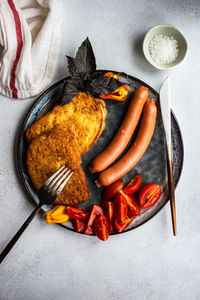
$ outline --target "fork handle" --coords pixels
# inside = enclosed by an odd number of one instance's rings
[[[1,263],[13,247],[22,234],[31,222],[39,210],[41,208],[42,204],[38,204],[37,206],[30,215],[24,223],[20,228],[15,235],[10,241],[4,249],[0,255],[0,265]]]

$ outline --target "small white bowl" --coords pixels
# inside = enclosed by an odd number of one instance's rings
[[[143,51],[144,55],[148,62],[156,68],[162,70],[168,70],[173,68],[180,64],[184,59],[186,55],[188,47],[187,42],[184,36],[175,26],[169,25],[165,24],[167,25],[158,25],[150,29],[145,36],[143,43]],[[151,56],[149,51],[149,47],[150,43],[154,36],[156,36],[157,35],[166,35],[170,37],[173,36],[173,38],[177,41],[179,50],[176,60],[169,64],[161,64],[154,61]]]

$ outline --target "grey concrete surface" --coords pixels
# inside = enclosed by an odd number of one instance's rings
[[[184,141],[185,155],[183,172],[176,193],[177,221],[177,238],[173,237],[169,204],[155,217],[147,223],[134,231],[112,237],[104,243],[95,238],[76,234],[56,225],[49,225],[38,215],[7,258],[0,267],[0,300],[33,300],[37,299],[58,300],[66,299],[79,300],[101,300],[164,299],[175,300],[200,299],[200,193],[199,186],[200,170],[199,166],[200,160],[200,102],[199,95],[200,73],[199,53],[200,49],[200,8],[199,1],[189,0],[154,0],[120,0],[91,0],[63,1],[62,37],[58,61],[53,83],[68,74],[64,54],[74,55],[77,48],[88,35],[95,51],[98,68],[123,71],[145,81],[157,90],[167,75],[172,77],[172,106],[181,127]],[[14,148],[17,131],[24,116],[35,99],[19,100],[11,100],[0,95],[0,252],[33,208],[33,204],[29,202],[17,177],[14,163]],[[156,70],[146,62],[141,50],[141,45],[145,32],[154,25],[167,23],[175,25],[185,34],[189,45],[188,57],[178,68],[168,72]]]

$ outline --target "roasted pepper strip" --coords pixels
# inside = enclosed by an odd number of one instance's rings
[[[99,94],[99,97],[103,99],[110,99],[119,101],[123,101],[126,100],[128,92],[127,91],[127,86],[125,85],[123,85],[117,89],[113,92],[109,94]],[[114,72],[108,72],[103,75],[105,76],[112,77],[116,79],[116,80],[120,80],[118,78],[118,75],[113,73]]]
[[[55,223],[63,223],[68,221],[69,219],[69,217],[67,213],[67,207],[62,205],[58,205],[54,207],[51,210],[47,211],[44,215],[46,217],[46,221],[48,224]]]
[[[115,74],[112,72],[108,72],[103,75],[105,76],[112,77],[117,80],[119,81],[118,77],[119,75],[120,74]]]

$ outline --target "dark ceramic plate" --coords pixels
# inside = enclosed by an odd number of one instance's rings
[[[159,211],[168,200],[167,177],[166,154],[164,130],[161,115],[159,101],[159,94],[153,89],[145,83],[131,76],[120,75],[120,80],[128,85],[129,92],[129,96],[127,100],[123,102],[119,102],[111,100],[105,101],[108,112],[106,120],[106,128],[103,132],[97,143],[93,146],[89,152],[82,157],[82,165],[87,179],[91,194],[90,199],[80,206],[87,209],[92,203],[101,204],[101,198],[102,188],[98,189],[94,183],[97,175],[91,175],[87,167],[93,158],[97,156],[109,143],[117,131],[125,114],[133,91],[139,86],[143,85],[149,88],[149,97],[155,100],[158,110],[156,126],[153,137],[149,146],[143,157],[129,173],[122,178],[127,183],[139,172],[142,176],[142,185],[153,182],[161,186],[163,191],[159,201],[153,207],[146,211],[142,211],[141,215],[134,219],[126,230],[133,229],[147,221]],[[24,120],[19,133],[17,144],[17,161],[18,169],[22,183],[30,198],[37,204],[38,202],[38,196],[31,182],[28,174],[26,162],[27,144],[25,134],[28,127],[38,118],[53,108],[56,104],[56,100],[63,85],[64,80],[61,80],[50,87],[38,98],[27,114]],[[180,177],[183,163],[183,144],[179,126],[172,111],[171,113],[173,149],[173,169],[175,184],[176,186]],[[61,224],[69,229],[73,230],[71,222]],[[48,210],[49,206],[43,206],[43,212]],[[137,129],[134,135],[128,146],[128,148],[137,133]],[[97,71],[105,73],[106,71]]]

